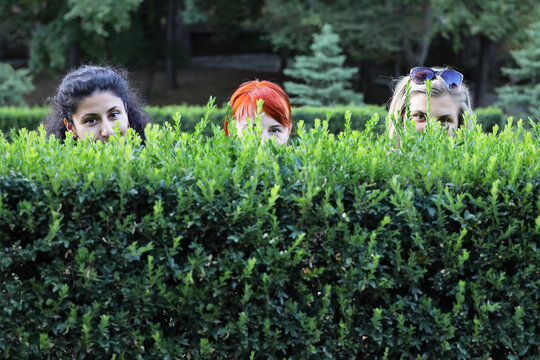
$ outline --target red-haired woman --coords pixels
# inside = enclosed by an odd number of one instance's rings
[[[248,126],[248,118],[254,121],[257,108],[257,100],[261,98],[264,102],[262,108],[262,112],[260,121],[262,128],[262,139],[274,138],[277,144],[286,144],[288,140],[292,126],[291,121],[291,107],[289,98],[280,86],[272,82],[266,81],[253,80],[245,82],[235,91],[231,97],[230,102],[234,119],[236,122],[237,135],[241,137],[244,129]],[[225,121],[225,132],[228,137],[229,134],[227,118]]]

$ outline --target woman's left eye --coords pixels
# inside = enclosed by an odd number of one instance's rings
[[[273,134],[281,133],[281,129],[280,129],[276,127],[277,128],[272,128],[268,131]]]
[[[442,117],[444,118],[439,118],[438,121],[444,124],[446,124],[452,122],[451,119],[450,119],[446,117]]]
[[[117,119],[119,116],[119,112],[114,112],[110,114],[110,117],[114,119]]]

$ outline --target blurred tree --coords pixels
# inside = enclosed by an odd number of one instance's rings
[[[503,72],[511,77],[513,81],[513,85],[508,85],[497,89],[500,99],[498,105],[502,107],[508,114],[514,114],[526,118],[530,116],[540,120],[540,22],[536,22],[527,29],[528,38],[523,48],[519,50],[512,51],[511,54],[517,65],[515,68],[503,68]]]
[[[177,24],[178,13],[178,0],[167,0],[167,16],[166,25],[167,29],[166,44],[167,48],[166,53],[166,63],[167,83],[169,89],[177,89],[178,87],[176,67],[177,61],[175,57],[178,43],[176,38],[177,34],[177,29],[178,23]]]
[[[308,53],[312,38],[313,32],[318,31],[322,25],[322,22],[319,15],[315,10],[311,1],[303,0],[292,0],[288,1],[278,0],[267,0],[257,23],[268,35],[264,36],[269,40],[273,47],[275,52],[281,56],[282,60],[282,68],[284,68],[287,57],[297,54],[304,54]]]
[[[437,7],[431,6],[430,0],[388,0],[377,2],[366,0],[295,0],[291,1],[275,0],[267,0],[259,25],[268,32],[268,36],[275,49],[285,58],[295,54],[306,54],[312,33],[318,31],[323,23],[329,23],[340,37],[343,48],[349,60],[359,65],[364,93],[369,92],[375,82],[382,81],[375,71],[375,64],[394,62],[394,76],[402,75],[403,67],[410,67],[424,64],[427,58],[432,40],[439,34],[440,27],[435,18],[440,16]]]
[[[366,0],[295,0],[291,1],[275,0],[267,0],[260,23],[268,32],[270,39],[276,50],[284,51],[288,55],[298,53],[306,53],[311,40],[311,33],[321,27],[323,23],[329,23],[340,36],[343,45],[351,59],[357,62],[368,59],[378,62],[386,61],[394,58],[396,53],[404,49],[408,65],[416,65],[423,64],[427,56],[430,43],[439,30],[439,25],[433,20],[440,14],[432,9],[430,0],[387,0],[383,2],[374,2]]]
[[[420,65],[425,65],[433,39],[440,33],[440,25],[435,19],[440,16],[438,8],[431,5],[431,0],[387,0],[379,2],[374,2],[367,0],[338,0],[334,1],[324,0],[317,0],[316,8],[324,21],[332,24],[335,30],[340,36],[346,53],[353,62],[359,64],[363,82],[363,93],[369,92],[375,82],[386,81],[375,73],[376,64],[394,62],[394,76],[402,76],[404,67],[409,68]]]
[[[463,48],[464,39],[477,36],[479,40],[475,94],[477,105],[483,105],[483,97],[486,90],[489,71],[496,59],[494,55],[494,44],[499,43],[512,48],[523,41],[525,25],[539,18],[540,5],[537,0],[525,0],[517,2],[509,2],[505,0],[458,0],[450,2],[446,0],[388,0],[377,2],[366,0],[267,0],[259,23],[267,32],[273,46],[285,56],[306,53],[311,33],[320,27],[324,23],[329,23],[340,36],[342,45],[350,59],[358,64],[394,60],[396,75],[401,74],[402,68],[425,64],[433,40],[442,35],[453,42],[456,53]],[[364,80],[370,81],[369,74],[362,73]]]
[[[31,77],[29,74],[27,69],[21,69],[17,70],[13,69],[11,65],[4,63],[0,63],[0,106],[22,106],[26,104],[22,96],[35,88],[32,84]]]
[[[292,103],[297,105],[324,106],[353,103],[357,105],[362,104],[362,95],[349,90],[351,78],[357,73],[358,68],[344,68],[345,58],[339,45],[339,36],[333,32],[331,25],[326,24],[322,27],[321,34],[313,34],[313,42],[311,46],[312,56],[296,56],[294,69],[285,69],[284,73],[300,81],[301,82],[285,82],[284,87],[291,97]]]
[[[157,62],[164,59],[169,88],[177,88],[176,67],[185,51],[179,43],[177,34],[184,29],[181,16],[183,0],[66,0],[50,1],[28,0],[23,2],[12,0],[0,0],[0,4],[7,10],[0,13],[0,31],[15,34],[17,39],[29,41],[29,64],[32,72],[37,73],[44,70],[55,71],[76,66],[83,61],[99,63],[113,63],[128,66],[144,66],[148,69],[143,91],[144,95],[148,98],[151,91]]]
[[[424,13],[422,8],[416,9],[406,12],[407,7],[403,6],[403,1],[389,0],[378,2],[363,0],[354,1],[350,0],[338,0],[334,1],[318,0],[314,4],[314,8],[321,17],[322,22],[331,24],[339,35],[345,51],[353,61],[358,62],[368,60],[381,63],[393,59],[396,53],[400,50],[403,41],[402,37],[410,37],[409,41],[412,47],[421,37],[407,35],[414,28],[404,26],[408,15],[420,16]],[[419,0],[407,1],[418,4]]]
[[[246,24],[259,17],[264,1],[256,0],[239,0],[232,2],[229,0],[206,0],[205,2],[208,13],[208,21],[212,24],[224,27],[231,30],[238,31]]]
[[[521,45],[526,37],[525,30],[530,23],[537,20],[540,15],[540,6],[537,0],[508,1],[504,0],[458,0],[450,2],[443,0],[431,0],[434,7],[440,8],[443,17],[438,20],[442,24],[441,33],[446,37],[452,39],[456,50],[460,49],[463,43],[462,39],[471,35],[479,37],[479,48],[477,64],[477,77],[475,87],[475,106],[484,106],[484,97],[488,84],[490,70],[496,59],[494,55],[495,44],[501,44],[510,48]]]
[[[192,25],[206,23],[208,22],[208,16],[205,9],[202,8],[201,3],[195,0],[184,0],[184,9],[182,13],[182,18],[183,22],[187,25]]]
[[[82,53],[86,53],[86,45],[95,43],[96,38],[108,38],[111,33],[118,33],[130,26],[131,12],[137,8],[142,0],[64,0],[50,1],[28,0],[23,2],[12,0],[2,0],[2,6],[5,10],[0,13],[4,31],[13,31],[21,38],[30,39],[30,67],[33,73],[46,69],[63,69],[67,66],[72,67],[80,63]]]

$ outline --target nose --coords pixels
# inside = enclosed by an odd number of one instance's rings
[[[100,131],[101,138],[106,140],[111,136],[114,134],[114,127],[113,129],[114,122],[104,121],[101,126]]]
[[[415,123],[416,127],[416,131],[418,132],[423,131],[426,125],[426,122],[424,121],[422,122],[417,122]]]

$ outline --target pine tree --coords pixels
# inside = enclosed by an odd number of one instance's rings
[[[311,48],[312,56],[295,56],[295,65],[293,69],[285,69],[284,73],[300,82],[284,82],[285,89],[290,96],[292,103],[296,105],[321,106],[354,103],[360,106],[363,102],[362,94],[356,93],[349,89],[351,79],[357,72],[357,68],[350,68],[344,67],[345,57],[339,44],[339,35],[334,33],[331,25],[324,25],[320,34],[314,34]]]
[[[23,95],[32,91],[34,87],[32,83],[32,79],[29,73],[28,69],[23,69],[15,70],[9,63],[0,63],[0,106],[22,106],[26,105]]]
[[[540,119],[540,22],[531,25],[528,31],[528,40],[522,49],[511,52],[512,56],[517,64],[517,68],[503,68],[503,73],[507,74],[514,80],[514,84],[501,87],[497,89],[500,98],[498,105],[509,114],[516,115],[525,118],[531,117],[536,119]]]

